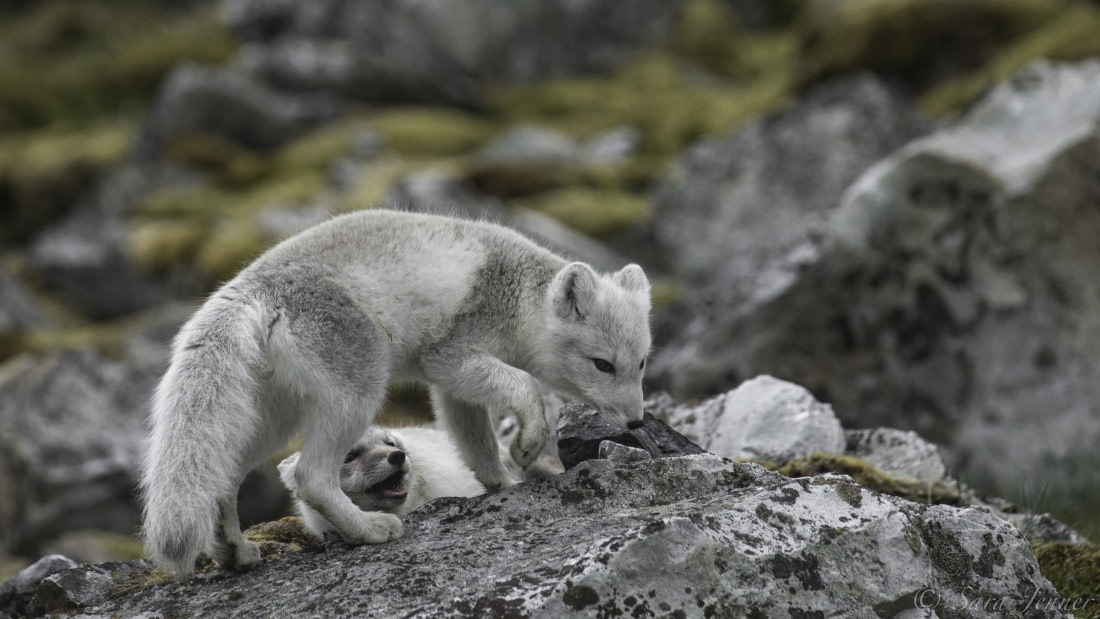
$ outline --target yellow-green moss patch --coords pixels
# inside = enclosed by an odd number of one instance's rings
[[[929,59],[950,54],[951,63],[977,65],[989,58],[996,46],[1037,27],[1057,13],[1065,4],[1057,0],[977,0],[966,2],[951,0],[850,0],[843,2],[819,2],[810,4],[811,10],[804,11],[799,21],[799,29],[802,34],[804,70],[810,76],[832,75],[864,69],[893,72],[920,82],[941,77],[935,73],[944,68]]]
[[[219,18],[215,6],[203,6],[192,11],[169,11],[139,0],[106,0],[102,2],[64,1],[34,4],[23,13],[9,12],[0,18],[0,57],[18,59],[0,64],[0,131],[63,123],[85,124],[122,110],[139,111],[170,69],[185,60],[210,63],[225,61],[235,52],[236,44]]]
[[[386,148],[398,154],[428,156],[447,156],[467,153],[483,145],[498,129],[494,124],[484,118],[453,109],[428,107],[404,107],[386,110],[371,117],[368,124],[382,135]]]
[[[1100,549],[1061,542],[1036,546],[1035,554],[1043,574],[1055,587],[1062,599],[1063,607],[1070,611],[1079,619],[1100,618]]]
[[[977,71],[950,80],[936,87],[922,97],[921,101],[924,108],[935,114],[947,114],[959,111],[988,89],[1002,81],[1027,64],[1041,58],[1070,61],[1100,55],[1100,9],[1090,4],[1076,4],[1038,30],[1011,43],[999,50],[989,63]]]
[[[645,198],[622,191],[596,189],[584,187],[566,187],[513,201],[514,206],[540,212],[556,219],[575,229],[597,238],[606,237],[630,227],[646,223],[652,217],[652,206]]]
[[[127,151],[132,136],[132,127],[124,124],[111,124],[83,130],[29,132],[0,137],[0,194],[6,197],[0,201],[0,218],[4,223],[0,231],[0,241],[21,238],[51,220],[70,207],[87,188],[97,173],[121,160]]]
[[[756,79],[732,82],[708,78],[690,70],[690,63],[666,52],[647,54],[610,77],[559,79],[526,86],[507,85],[490,88],[487,96],[490,106],[511,122],[537,123],[553,127],[579,138],[625,125],[637,128],[642,134],[641,153],[666,157],[677,154],[700,137],[721,134],[750,119],[776,109],[788,100],[793,82],[793,38],[785,34],[757,36],[758,50],[764,57],[755,60],[773,69],[760,72]]]
[[[822,452],[817,452],[808,457],[777,466],[770,463],[760,463],[788,477],[800,477],[813,476],[829,473],[839,473],[849,475],[859,483],[872,490],[904,498],[918,503],[958,505],[964,502],[958,491],[941,482],[930,483],[903,476],[892,476],[859,458]]]

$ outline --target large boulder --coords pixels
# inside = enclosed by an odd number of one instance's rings
[[[639,51],[660,41],[675,21],[680,1],[644,0],[628,4],[591,1],[528,0],[503,4],[489,0],[447,0],[379,2],[345,2],[333,0],[305,3],[263,0],[230,0],[224,4],[224,15],[233,29],[250,42],[242,52],[239,64],[252,74],[286,89],[335,91],[361,99],[399,101],[436,101],[474,105],[480,98],[480,86],[487,81],[533,81],[559,75],[607,71],[627,61]]]
[[[287,93],[271,87],[247,72],[232,68],[222,68],[185,64],[176,68],[166,78],[145,121],[136,148],[139,156],[150,157],[160,154],[164,148],[180,138],[201,134],[220,136],[249,148],[266,149],[282,145],[294,136],[322,121],[332,119],[341,110],[338,101],[330,95],[321,94]]]
[[[1097,352],[1100,348],[1100,293],[1094,273],[1100,265],[1100,212],[1096,208],[1100,140],[1100,62],[1073,65],[1036,65],[1002,85],[952,126],[908,145],[868,169],[840,196],[836,182],[814,182],[815,171],[780,164],[803,156],[796,153],[770,167],[777,175],[767,185],[739,168],[753,169],[788,142],[778,129],[794,129],[800,113],[819,117],[810,127],[850,114],[864,121],[874,115],[801,107],[737,138],[772,132],[752,162],[721,169],[703,164],[706,145],[688,156],[657,196],[666,207],[713,213],[713,227],[730,235],[719,242],[717,230],[697,246],[676,236],[685,247],[675,251],[695,299],[707,301],[652,364],[658,379],[680,397],[724,390],[739,377],[767,373],[797,382],[832,404],[847,426],[909,428],[940,444],[954,470],[977,486],[991,492],[1019,492],[1020,479],[1052,479],[1054,485],[1084,483],[1043,466],[1093,470],[1098,437],[1092,404],[1100,397]],[[806,168],[855,172],[869,161],[842,156],[851,139],[808,131],[805,148],[831,149]],[[763,194],[759,187],[784,187],[805,199],[797,209],[775,189]],[[709,276],[700,266],[724,255],[729,267]]]
[[[814,613],[869,617],[928,611],[979,616],[990,604],[1031,617],[1069,617],[1068,613],[1035,608],[1029,599],[1056,600],[1054,588],[1042,577],[1028,543],[1008,524],[984,509],[921,505],[873,493],[841,475],[789,479],[752,464],[739,464],[705,454],[621,464],[608,460],[588,461],[561,475],[533,480],[493,495],[435,501],[406,517],[404,537],[383,545],[352,547],[341,543],[309,544],[298,534],[289,535],[291,544],[263,542],[269,559],[253,572],[144,586],[136,571],[117,578],[114,594],[89,595],[101,590],[105,574],[126,571],[85,566],[49,576],[31,598],[37,612],[77,607],[84,616],[291,614],[418,616],[608,616],[658,614],[681,616],[808,616]],[[295,527],[283,521],[275,529]]]
[[[729,392],[693,405],[681,404],[653,398],[647,403],[662,420],[711,453],[733,459],[755,459],[781,463],[810,456],[816,452],[844,453],[846,446],[844,431],[830,406],[815,399],[811,393],[801,386],[765,375],[746,381]]]
[[[146,435],[145,421],[154,388],[167,364],[168,343],[193,307],[183,304],[167,306],[137,318],[116,337],[102,339],[100,347],[25,353],[0,365],[0,496],[9,497],[0,502],[0,552],[34,556],[53,539],[69,531],[96,530],[132,535],[140,523],[140,507],[134,493]],[[242,516],[250,523],[285,514],[288,498],[272,466],[250,476],[243,491]]]

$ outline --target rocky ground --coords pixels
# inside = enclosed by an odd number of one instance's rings
[[[164,367],[167,343],[197,301],[267,246],[334,213],[386,204],[504,221],[564,253],[608,269],[639,261],[653,279],[655,350],[648,373],[652,412],[710,453],[761,464],[812,486],[699,455],[669,465],[685,476],[752,478],[718,497],[681,495],[723,524],[669,524],[638,490],[616,496],[643,511],[607,517],[621,529],[594,528],[589,544],[653,525],[660,536],[723,541],[697,553],[762,553],[733,532],[769,491],[798,490],[800,501],[828,501],[840,483],[830,473],[848,474],[888,523],[918,527],[922,543],[907,561],[942,571],[920,522],[930,503],[997,514],[1020,529],[1064,599],[1098,596],[1095,553],[1062,520],[1096,541],[1100,317],[1100,209],[1100,4],[1084,0],[843,0],[690,0],[619,3],[539,1],[502,6],[489,0],[373,3],[340,1],[0,2],[0,492],[0,577],[54,552],[92,563],[140,556],[133,482],[148,395]],[[824,575],[822,594],[789,602],[792,609],[853,607],[884,615],[917,581],[907,575],[875,595],[837,590]],[[249,479],[241,515],[252,524],[285,514],[287,499],[269,466]],[[565,573],[482,596],[521,601],[526,611],[551,613],[565,597]],[[595,614],[629,598],[612,582],[588,581],[568,598]],[[589,473],[651,479],[654,465],[623,452]],[[386,419],[425,418],[422,394],[401,391]],[[723,581],[706,590],[736,615],[756,604]],[[695,602],[678,594],[630,606],[672,612]],[[1026,573],[1030,565],[1015,536],[997,551]],[[576,468],[542,492],[580,492]],[[819,533],[798,533],[800,549],[834,547]],[[599,432],[578,447],[578,462],[599,456]],[[963,582],[935,574],[921,582],[938,592]],[[958,542],[979,563],[985,542]],[[760,557],[802,556],[776,546]],[[946,528],[959,514],[936,506]],[[757,528],[787,521],[755,515]],[[841,554],[817,560],[838,571]]]

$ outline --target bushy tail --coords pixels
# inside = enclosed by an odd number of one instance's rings
[[[184,575],[193,572],[197,556],[212,549],[216,540],[220,501],[235,500],[238,486],[250,462],[245,462],[250,441],[257,437],[258,415],[254,401],[255,385],[254,370],[261,354],[260,317],[246,306],[230,303],[213,297],[181,330],[174,343],[171,363],[155,393],[150,416],[151,434],[144,461],[141,489],[144,501],[144,532],[147,548],[156,560]]]

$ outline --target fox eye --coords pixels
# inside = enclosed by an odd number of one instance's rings
[[[346,455],[344,460],[344,464],[347,464],[353,461],[361,455],[361,450],[356,449],[351,451]]]
[[[639,368],[640,370],[644,370],[645,366],[645,360],[643,359],[640,364]]]
[[[392,438],[387,437],[389,438],[384,439],[384,444],[388,446],[395,447],[396,447],[396,441]]]
[[[604,373],[613,374],[615,373],[615,369],[613,365],[604,359],[594,358],[592,360],[597,370]]]

